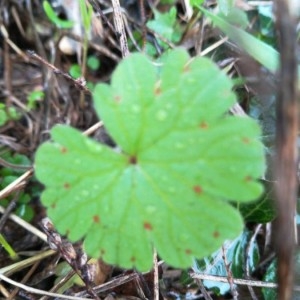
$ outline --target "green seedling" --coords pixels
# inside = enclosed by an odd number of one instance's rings
[[[6,105],[4,103],[0,103],[0,126],[1,126],[5,125],[8,121],[13,120],[18,120],[21,116],[21,114],[17,111],[15,107],[12,106],[7,109]]]
[[[88,56],[87,61],[87,65],[89,69],[93,71],[97,71],[100,67],[100,62],[99,58],[93,55],[89,55],[91,56]]]
[[[44,92],[40,90],[34,90],[28,95],[27,100],[27,107],[28,111],[35,109],[37,105],[37,103],[43,100],[45,96]]]
[[[92,56],[88,56],[87,61],[87,66],[90,70],[95,71],[99,69],[100,65],[100,61],[96,56],[90,55]],[[82,69],[80,65],[78,64],[72,64],[69,70],[70,75],[74,78],[77,79],[81,77],[82,75]],[[86,83],[89,90],[92,91],[94,90],[94,83],[87,81],[87,83]]]
[[[161,65],[152,63],[144,54],[133,54],[121,62],[112,76],[111,85],[97,84],[94,91],[94,103],[97,114],[103,121],[118,148],[113,148],[90,139],[69,126],[57,125],[51,131],[52,141],[42,144],[36,153],[35,164],[36,176],[46,186],[41,198],[50,217],[61,234],[66,234],[72,242],[84,238],[86,252],[93,257],[102,257],[104,261],[126,268],[136,267],[140,271],[151,269],[154,247],[162,259],[172,266],[184,268],[191,266],[193,259],[207,256],[220,247],[225,240],[237,237],[243,229],[242,216],[228,201],[248,202],[259,197],[263,189],[257,180],[264,172],[264,149],[259,139],[261,132],[256,122],[250,118],[230,116],[227,110],[237,101],[232,90],[232,81],[210,60],[198,57],[191,60],[185,50],[173,50],[161,59]]]
[[[93,10],[92,6],[84,0],[79,0],[80,9],[82,20],[83,26],[86,32],[89,32],[91,27],[91,23]]]
[[[69,29],[73,27],[74,26],[74,22],[69,20],[64,20],[59,18],[56,13],[51,6],[48,1],[43,1],[43,7],[46,14],[50,21],[54,24],[59,28],[64,29]]]
[[[91,5],[84,0],[79,0],[80,11],[81,15],[82,22],[84,29],[84,39],[82,47],[83,47],[82,62],[82,75],[85,76],[85,72],[87,56],[88,44],[89,35],[91,28],[92,20],[92,16],[93,10]]]
[[[1,233],[0,236],[0,243],[1,245],[5,250],[8,254],[11,259],[14,260],[18,260],[19,256],[18,255],[10,245]]]
[[[92,55],[87,57],[87,66],[90,70],[95,71],[99,69],[100,65],[100,60],[96,57]],[[82,76],[82,69],[80,65],[78,64],[72,64],[69,70],[70,75],[74,78],[76,79]]]
[[[176,18],[177,12],[175,7],[172,7],[169,12],[163,13],[158,12],[160,11],[154,10],[154,19],[147,22],[146,26],[166,39],[172,43],[176,43],[181,39],[182,33]],[[146,45],[147,51],[150,55],[154,55],[156,51],[155,50],[152,44],[148,43]],[[158,38],[157,40],[159,45],[162,49],[166,49],[170,47]]]
[[[81,68],[79,64],[72,64],[69,70],[69,72],[72,77],[76,79],[80,78],[82,75],[82,73]]]
[[[25,220],[29,222],[31,221],[34,215],[34,211],[29,202],[31,201],[32,197],[36,196],[37,193],[30,189],[30,193],[22,191],[19,196],[16,204],[16,208],[15,213],[20,217]],[[25,171],[22,169],[16,169],[8,167],[2,167],[0,170],[0,190],[6,187],[17,179]],[[14,155],[9,152],[5,152],[7,153],[1,154],[1,158],[7,162],[16,166],[26,167],[26,166],[30,167],[31,163],[29,159],[25,155],[17,154]],[[11,195],[6,198],[1,200],[1,206],[7,207],[13,198]]]
[[[179,41],[181,37],[181,33],[177,23],[176,16],[177,12],[175,7],[172,7],[169,12],[163,13],[158,12],[160,11],[154,10],[154,20],[151,20],[146,23],[147,27],[158,33],[167,39],[171,42],[177,42]],[[159,41],[159,43],[163,44],[164,43]]]

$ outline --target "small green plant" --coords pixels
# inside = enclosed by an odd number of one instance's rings
[[[92,70],[93,71],[97,71],[100,67],[100,61],[98,57],[94,55],[89,55],[91,56],[88,56],[87,60],[87,64],[88,68]]]
[[[7,241],[1,233],[0,236],[0,244],[5,250],[8,254],[11,259],[13,260],[17,260],[19,257],[18,255]]]
[[[5,124],[5,123],[11,120],[18,120],[21,116],[21,114],[17,111],[15,107],[9,107],[8,110],[6,106],[4,103],[0,103],[0,126],[6,125]]]
[[[79,64],[72,64],[69,70],[70,75],[74,78],[77,79],[81,77],[82,73],[81,68]]]
[[[69,20],[64,20],[59,18],[56,13],[51,6],[47,0],[43,1],[43,7],[46,14],[50,21],[54,24],[59,28],[65,29],[69,29],[73,27],[74,26],[74,22]]]
[[[90,55],[87,59],[87,66],[91,71],[95,71],[99,69],[100,65],[100,61],[96,56]],[[81,77],[82,75],[82,69],[80,65],[78,64],[72,64],[69,70],[69,73],[73,78],[77,79]],[[94,90],[94,83],[89,81],[88,80],[86,84],[89,90],[92,91]]]
[[[163,13],[158,12],[160,11],[154,10],[154,19],[147,22],[147,27],[158,33],[158,34],[166,39],[172,43],[176,43],[180,40],[182,33],[177,20],[176,19],[177,11],[175,7],[172,7],[169,12]],[[153,45],[149,43],[146,44],[147,52],[151,55],[155,55],[156,51]],[[166,43],[162,41],[158,37],[158,45],[163,49],[167,49],[170,47]]]
[[[85,238],[85,247],[88,254],[94,257],[101,257],[107,262],[129,268],[134,266],[139,270],[151,269],[153,249],[157,250],[161,258],[171,265],[184,268],[192,265],[193,258],[203,257],[215,251],[225,240],[237,237],[243,229],[243,221],[239,213],[228,201],[246,202],[258,198],[263,189],[257,179],[264,173],[264,148],[259,140],[260,130],[256,122],[249,118],[229,116],[227,111],[236,101],[232,88],[232,81],[208,59],[198,57],[191,60],[184,50],[169,51],[161,60],[161,65],[153,64],[144,54],[133,54],[119,64],[112,77],[111,85],[98,84],[94,91],[95,108],[118,147],[113,149],[84,136],[78,131],[67,126],[59,125],[50,130],[53,141],[41,145],[36,154],[35,163],[36,176],[46,187],[41,199],[57,229],[74,241]]]
[[[31,221],[34,215],[33,209],[29,203],[34,195],[35,193],[31,189],[30,193],[26,192],[21,192],[18,198],[18,203],[17,201],[15,213],[22,218],[27,221]],[[21,169],[20,170],[7,167],[2,167],[0,170],[0,190],[4,188],[10,184],[18,178],[25,171]],[[15,154],[13,155],[10,151],[5,153],[1,154],[1,158],[10,163],[16,166],[26,166],[30,167],[31,163],[29,159],[25,155],[19,154]],[[8,196],[7,198],[1,200],[1,204],[3,207],[7,207],[12,199],[12,196]]]
[[[43,91],[41,90],[35,90],[31,92],[30,93],[27,97],[27,107],[28,111],[35,109],[37,105],[37,103],[43,100],[45,95]]]
[[[87,57],[88,45],[89,34],[91,29],[92,19],[93,8],[92,7],[89,3],[84,0],[79,0],[80,9],[83,27],[84,27],[84,39],[82,49],[83,47],[82,60],[82,75],[85,76],[86,64]]]
[[[5,124],[9,121],[15,121],[20,119],[23,114],[17,110],[14,106],[7,107],[4,103],[0,103],[0,126],[6,125]],[[28,95],[27,100],[27,106],[26,106],[28,111],[35,109],[36,107],[37,102],[41,100],[44,96],[44,93],[41,91],[33,91]]]
[[[96,56],[90,55],[87,59],[87,66],[90,70],[95,71],[99,69],[100,65],[100,61]],[[78,64],[72,64],[69,70],[69,72],[72,77],[76,79],[82,76],[82,69],[80,65]]]

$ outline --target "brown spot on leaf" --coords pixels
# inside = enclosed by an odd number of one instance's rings
[[[56,203],[52,203],[50,207],[53,209],[57,208],[56,207]]]
[[[137,164],[137,157],[135,156],[130,156],[129,159],[129,163],[132,164]]]
[[[152,224],[148,222],[144,222],[144,229],[150,231],[153,229],[152,226]]]
[[[133,263],[136,261],[136,257],[132,256],[130,260],[131,260],[132,264]]]
[[[183,71],[185,73],[191,72],[190,71],[190,66],[189,65],[185,65]]]
[[[114,100],[116,103],[120,103],[121,101],[121,96],[117,95],[114,96]]]
[[[252,181],[252,177],[248,175],[248,177],[247,175],[244,179],[244,181],[248,182]]]
[[[207,129],[208,128],[208,124],[204,121],[203,121],[199,124],[199,128],[203,129]]]
[[[158,87],[155,87],[154,94],[157,96],[161,94],[161,90],[160,86],[156,86]]]
[[[219,231],[216,230],[213,232],[213,236],[214,238],[218,238],[220,235]]]
[[[250,139],[246,137],[244,137],[243,136],[242,141],[244,144],[249,144],[250,143]]]
[[[203,190],[202,189],[200,185],[197,185],[193,187],[194,192],[198,194],[201,194]]]
[[[63,152],[63,154],[67,152],[69,150],[65,147],[61,147],[60,150],[62,154]]]
[[[94,215],[93,218],[94,223],[100,223],[100,217],[98,215]]]
[[[65,189],[69,189],[70,187],[70,185],[67,181],[66,184],[65,182],[63,186],[64,188]]]
[[[70,233],[70,230],[68,228],[66,231],[66,235],[67,237]]]
[[[191,249],[186,249],[185,252],[187,255],[191,255],[192,253]]]
[[[101,249],[100,252],[100,256],[102,256],[106,253],[105,249]]]

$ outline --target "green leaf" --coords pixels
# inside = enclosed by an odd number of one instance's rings
[[[276,33],[274,30],[274,14],[273,5],[266,6],[262,5],[257,7],[259,15],[258,16],[259,19],[260,31],[263,37],[267,38],[275,44],[276,44]]]
[[[223,19],[213,14],[206,10],[199,6],[199,8],[202,12],[213,21],[214,25],[218,27],[231,39],[239,46],[250,55],[273,73],[277,71],[279,64],[279,53],[272,47],[256,38],[245,31],[234,26],[227,22]]]
[[[30,93],[27,97],[27,108],[28,110],[35,109],[36,107],[37,102],[38,102],[44,99],[45,96],[44,91],[40,90],[35,90],[31,92]]]
[[[277,281],[277,259],[275,258],[272,262],[267,269],[265,274],[263,278],[263,281],[272,283],[276,283]],[[295,274],[294,282],[298,283],[300,279],[300,252],[298,248],[296,248],[295,254],[293,260],[294,258],[294,276]],[[274,288],[262,288],[262,292],[265,300],[269,300],[278,299],[277,290]],[[296,300],[300,299],[300,294],[299,290],[294,289],[291,299]]]
[[[269,45],[253,36],[245,31],[234,26],[227,22],[222,18],[213,14],[201,7],[197,6],[204,14],[212,20],[214,24],[218,27],[231,39],[246,52],[265,67],[269,70],[274,73],[276,72],[279,66],[279,52]],[[298,64],[298,86],[300,89],[300,64]]]
[[[91,70],[95,71],[99,69],[100,65],[100,61],[98,57],[94,55],[90,55],[87,60],[87,65]]]
[[[263,279],[263,281],[267,282],[276,283],[277,281],[277,260],[273,260],[273,261],[269,266],[267,269]],[[276,289],[268,288],[262,288],[262,292],[265,300],[270,300],[277,299],[277,293]]]
[[[3,126],[8,120],[9,119],[5,110],[6,109],[2,109],[0,106],[0,126]]]
[[[33,219],[34,215],[35,214],[33,209],[30,205],[26,204],[19,204],[15,212],[16,214],[17,215],[26,221],[29,222]]]
[[[44,0],[43,3],[43,7],[46,14],[50,21],[54,23],[58,28],[67,29],[71,28],[74,26],[74,22],[67,20],[63,20],[58,17],[53,9],[49,3],[49,2]]]
[[[35,163],[37,178],[47,187],[42,195],[42,202],[48,209],[48,214],[59,231],[74,241],[85,236],[85,247],[88,254],[95,257],[101,256],[106,262],[119,265],[125,268],[135,267],[140,270],[148,270],[152,264],[153,246],[165,261],[171,265],[184,268],[190,266],[194,257],[203,257],[213,252],[227,239],[235,238],[241,231],[243,226],[241,216],[226,200],[247,201],[255,199],[262,193],[262,186],[256,180],[264,171],[263,147],[259,140],[260,130],[257,124],[249,118],[228,116],[227,112],[236,100],[233,93],[231,80],[210,61],[204,57],[191,60],[184,50],[173,50],[163,58],[161,68],[152,63],[142,54],[133,54],[119,64],[112,77],[111,85],[98,84],[94,92],[95,108],[118,147],[114,149],[96,142],[67,126],[57,125],[51,131],[53,142],[44,143],[37,152]]]
[[[190,0],[190,4],[193,6],[197,7],[201,5],[206,1],[204,0]]]
[[[172,7],[169,12],[163,13],[158,12],[160,11],[154,10],[154,20],[148,21],[146,25],[147,25],[147,27],[151,29],[171,42],[175,43],[179,41],[181,37],[181,32],[178,25],[177,24],[177,20],[176,16],[177,12],[175,7]],[[162,47],[167,48],[168,46],[163,42],[159,40],[158,42]]]
[[[254,271],[259,261],[259,250],[257,242],[255,241],[251,243],[250,242],[253,233],[245,229],[242,234],[237,238],[231,242],[225,243],[224,248],[225,246],[226,261],[230,263],[229,268],[232,272],[234,278],[243,278],[245,275],[245,261],[246,257],[245,255],[247,252],[248,258],[248,267],[250,272]],[[210,256],[203,259],[195,262],[193,268],[195,272],[208,275],[221,276],[227,276],[227,270],[224,261],[223,255],[223,251],[221,248]],[[206,288],[216,290],[217,293],[223,295],[229,291],[230,287],[228,283],[207,280],[203,280],[203,283]]]
[[[74,78],[77,79],[77,78],[81,77],[82,73],[81,67],[77,64],[72,64],[69,70],[70,75]]]
[[[87,2],[84,0],[79,0],[79,3],[82,20],[84,28],[86,32],[89,32],[91,26],[91,22],[93,10],[92,6]]]
[[[234,6],[234,0],[217,0],[219,8],[221,13],[225,15],[225,16],[228,15]]]
[[[217,15],[225,21],[231,24],[240,27],[238,28],[246,29],[249,24],[248,18],[246,12],[236,7],[234,7],[230,9],[226,15],[221,13],[221,14]]]
[[[269,191],[264,194],[260,199],[254,202],[240,204],[239,206],[239,210],[241,213],[245,222],[262,223],[267,223],[272,221],[276,217],[276,213],[274,205],[274,201],[270,195],[274,192],[269,190]]]
[[[161,0],[160,3],[160,4],[167,5],[175,5],[176,4],[176,0]]]
[[[9,257],[13,260],[18,260],[19,258],[18,254],[15,251],[2,234],[0,234],[0,244],[6,251],[9,255]]]

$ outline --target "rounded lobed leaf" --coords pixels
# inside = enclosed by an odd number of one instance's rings
[[[244,227],[240,215],[227,201],[252,201],[260,195],[262,188],[257,180],[264,172],[263,146],[259,140],[260,129],[252,119],[229,116],[227,112],[235,101],[231,80],[211,62],[204,58],[190,59],[184,50],[174,50],[164,57],[160,65],[151,63],[143,54],[134,54],[120,63],[113,75],[111,85],[97,84],[94,94],[95,108],[119,149],[113,149],[95,142],[74,129],[60,125],[53,128],[51,132],[53,140],[41,146],[37,152],[35,162],[37,178],[47,186],[42,195],[42,202],[48,209],[48,214],[60,232],[68,235],[72,241],[85,237],[85,248],[91,256],[101,257],[107,262],[129,268],[134,266],[141,271],[151,269],[153,248],[157,249],[159,255],[169,264],[182,268],[190,266],[193,258],[208,255],[218,248],[225,240],[236,237]]]

